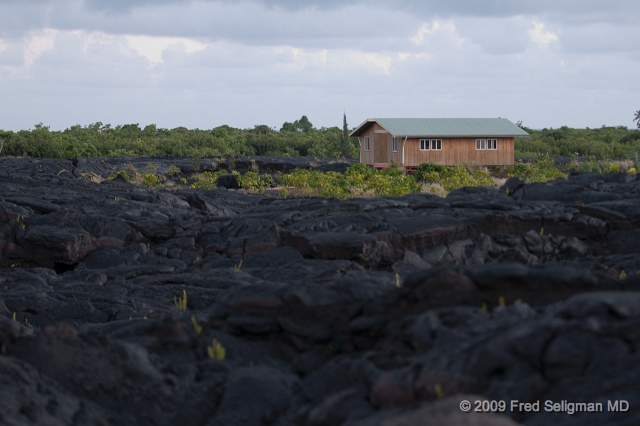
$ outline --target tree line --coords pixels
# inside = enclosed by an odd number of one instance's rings
[[[535,130],[520,126],[531,135],[528,137],[515,139],[515,156],[529,156],[535,154],[544,154],[552,156],[594,157],[600,159],[635,158],[635,152],[640,153],[640,131],[629,129],[623,126],[604,126],[597,128],[576,129],[565,126],[556,129],[550,128],[545,128],[541,130]]]
[[[90,157],[123,155],[130,156],[203,156],[266,155],[334,157],[359,158],[359,147],[357,138],[350,138],[345,114],[342,127],[315,128],[306,116],[292,122],[285,122],[279,130],[263,125],[257,125],[249,129],[240,129],[225,125],[206,130],[178,127],[173,129],[159,128],[153,124],[142,127],[137,123],[113,126],[99,122],[83,126],[76,125],[61,131],[53,131],[42,123],[35,125],[33,129],[14,132],[0,130],[0,155],[27,156],[45,158],[70,158],[80,156]],[[552,156],[575,156],[607,159],[616,158],[634,158],[636,153],[640,151],[640,131],[628,129],[624,126],[578,129],[565,126],[556,129],[550,128],[534,130],[518,124],[531,135],[526,138],[517,138],[515,144],[516,156],[529,156],[535,154],[546,154]]]
[[[173,129],[159,128],[153,123],[142,128],[138,123],[114,126],[98,122],[84,126],[76,125],[61,131],[53,131],[42,123],[35,125],[33,129],[14,132],[0,131],[1,155],[11,156],[27,156],[45,158],[58,158],[110,156],[124,155],[129,156],[218,156],[239,155],[340,157],[355,158],[359,156],[358,138],[349,138],[345,114],[344,127],[315,128],[305,115],[292,123],[285,122],[279,131],[266,125],[257,125],[250,129],[240,129],[224,125],[208,130],[179,127]]]

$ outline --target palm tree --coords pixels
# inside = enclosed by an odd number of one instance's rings
[[[640,128],[640,110],[636,111],[634,120],[632,121],[637,121],[637,127]]]

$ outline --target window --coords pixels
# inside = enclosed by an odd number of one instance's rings
[[[370,151],[370,138],[369,136],[365,136],[364,141],[364,150],[366,151]]]
[[[398,151],[397,146],[397,140],[394,136],[392,139],[392,152],[396,152]]]
[[[431,150],[441,150],[442,148],[442,140],[440,139],[432,139],[431,142]]]
[[[421,139],[420,142],[420,150],[429,150],[430,148],[430,141],[427,139]]]
[[[486,139],[476,139],[476,150],[485,150],[486,148]]]
[[[488,139],[487,142],[487,149],[490,150],[497,150],[497,139]]]

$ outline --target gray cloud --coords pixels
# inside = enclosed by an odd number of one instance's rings
[[[606,2],[599,0],[494,0],[490,2],[485,2],[474,0],[453,1],[449,0],[397,0],[392,3],[394,7],[410,10],[416,13],[422,13],[435,14],[443,16],[475,16],[480,17],[491,16],[498,17],[535,14],[561,14],[567,17],[590,15],[631,14],[636,5],[635,1],[629,0],[610,0]],[[346,5],[360,5],[364,7],[370,7],[389,6],[389,2],[381,0],[249,0],[272,7],[281,7],[291,10],[301,10],[311,8],[323,10],[340,8]],[[87,7],[97,10],[128,10],[145,6],[154,6],[170,4],[184,4],[197,2],[192,0],[82,0]],[[230,0],[200,0],[206,2],[238,3]],[[48,3],[52,0],[38,0],[37,3]],[[18,0],[5,0],[0,3],[13,2],[18,2]]]
[[[251,0],[242,2],[223,0],[63,0],[38,0],[26,2],[17,0],[0,0],[0,13],[11,18],[4,21],[0,34],[18,34],[27,30],[52,25],[72,24],[79,28],[135,32],[140,22],[136,17],[135,10],[151,15],[143,28],[166,31],[183,32],[198,31],[198,23],[206,20],[207,15],[202,16],[202,11],[239,9],[244,10],[260,10],[259,5],[267,8],[268,13],[287,14],[291,20],[296,20],[296,14],[312,9],[324,12],[335,11],[338,16],[342,15],[353,25],[358,26],[360,19],[373,15],[376,11],[393,12],[420,20],[446,19],[459,17],[498,18],[524,16],[540,16],[553,21],[570,25],[599,22],[635,24],[635,0],[612,0],[605,2],[598,0],[496,0],[489,2],[473,0],[456,1],[446,0],[397,0],[392,3],[380,0]],[[189,16],[196,24],[192,29],[184,24],[172,25],[168,18],[153,22],[154,11],[159,11],[167,18],[174,16]],[[74,20],[61,19],[64,14],[73,14]],[[360,13],[350,14],[349,7],[355,7]],[[323,22],[324,27],[334,27],[331,23]],[[118,20],[117,26],[109,21]],[[199,11],[197,15],[189,11]],[[348,24],[341,31],[346,31]],[[378,32],[384,27],[377,27]]]

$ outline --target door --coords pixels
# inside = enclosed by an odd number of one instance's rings
[[[389,133],[374,133],[374,163],[388,163],[389,151]]]

